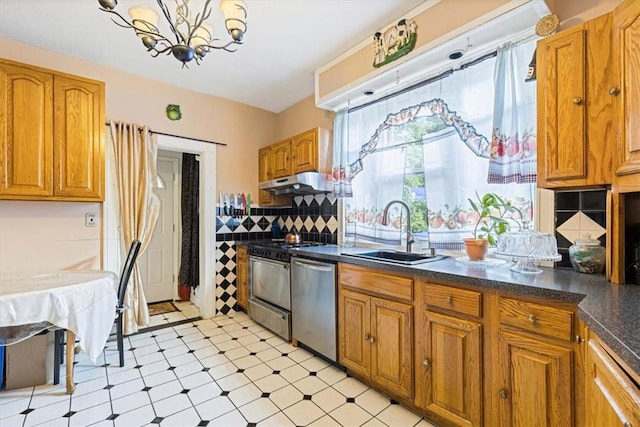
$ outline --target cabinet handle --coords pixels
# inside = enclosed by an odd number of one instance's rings
[[[447,304],[452,304],[453,300],[454,299],[450,296],[446,296],[445,299],[444,299]]]
[[[369,340],[369,342],[373,344],[374,342],[375,344],[375,339],[372,335]]]
[[[575,340],[576,344],[580,344],[584,341],[583,340],[580,335],[576,335]]]
[[[531,313],[528,317],[529,322],[533,324],[537,321],[536,317],[532,314]]]
[[[631,423],[629,421],[625,421],[623,425],[623,427],[632,427]]]
[[[578,105],[582,104],[583,101],[581,97],[574,97],[572,101],[574,103],[572,104]]]
[[[423,365],[428,368],[430,365],[430,363],[428,359],[424,359],[422,362]]]
[[[609,89],[609,94],[613,96],[615,96],[619,95],[620,91],[620,89],[616,87],[613,87]]]
[[[364,340],[366,341],[370,341],[370,336],[369,334],[365,334],[364,336]]]
[[[499,397],[503,399],[506,399],[507,397],[507,393],[505,389],[500,389],[499,392]]]

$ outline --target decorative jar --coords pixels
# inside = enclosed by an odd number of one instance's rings
[[[574,269],[579,272],[592,274],[595,273],[601,273],[605,265],[605,249],[597,239],[592,239],[590,234],[586,233],[583,239],[576,239],[575,244],[569,247],[569,251],[570,261]]]

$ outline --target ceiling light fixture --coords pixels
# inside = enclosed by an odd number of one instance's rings
[[[166,20],[173,35],[169,37],[162,35],[157,27],[159,15],[149,7],[141,6],[134,6],[129,9],[130,21],[116,11],[117,0],[98,0],[100,5],[99,10],[116,15],[120,20],[112,19],[115,24],[124,28],[132,28],[153,57],[165,53],[170,54],[183,63],[183,68],[189,62],[195,59],[197,65],[212,49],[221,49],[232,53],[236,50],[228,48],[233,45],[242,44],[242,40],[247,28],[246,24],[247,8],[245,1],[241,0],[221,0],[220,5],[225,17],[226,28],[232,40],[223,45],[212,45],[220,39],[212,38],[213,28],[205,22],[211,13],[211,0],[206,0],[202,12],[197,14],[192,19],[188,4],[190,0],[175,0],[176,6],[175,10],[176,16],[174,21],[168,7],[163,0],[156,0]]]

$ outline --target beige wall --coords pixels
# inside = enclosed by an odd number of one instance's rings
[[[0,57],[106,82],[106,120],[128,121],[147,125],[153,130],[227,143],[227,147],[219,147],[217,151],[217,190],[232,193],[242,192],[257,194],[257,149],[276,140],[276,114],[243,104],[183,89],[31,46],[0,38]],[[82,265],[93,268],[100,268],[102,244],[99,228],[89,229],[84,228],[84,213],[97,211],[101,225],[101,204],[93,204],[7,201],[0,204],[0,272],[66,268]],[[167,104],[180,104],[183,117],[180,121],[169,121],[164,114]]]
[[[272,143],[282,140],[316,127],[324,128],[329,130],[333,130],[333,121],[334,113],[323,109],[317,108],[314,102],[314,96],[312,95],[295,104],[287,109],[279,113],[276,120],[276,138]]]

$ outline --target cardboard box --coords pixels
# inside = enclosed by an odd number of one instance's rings
[[[5,347],[5,385],[7,390],[46,384],[47,380],[46,371],[47,341],[47,334],[36,335],[16,344]]]

